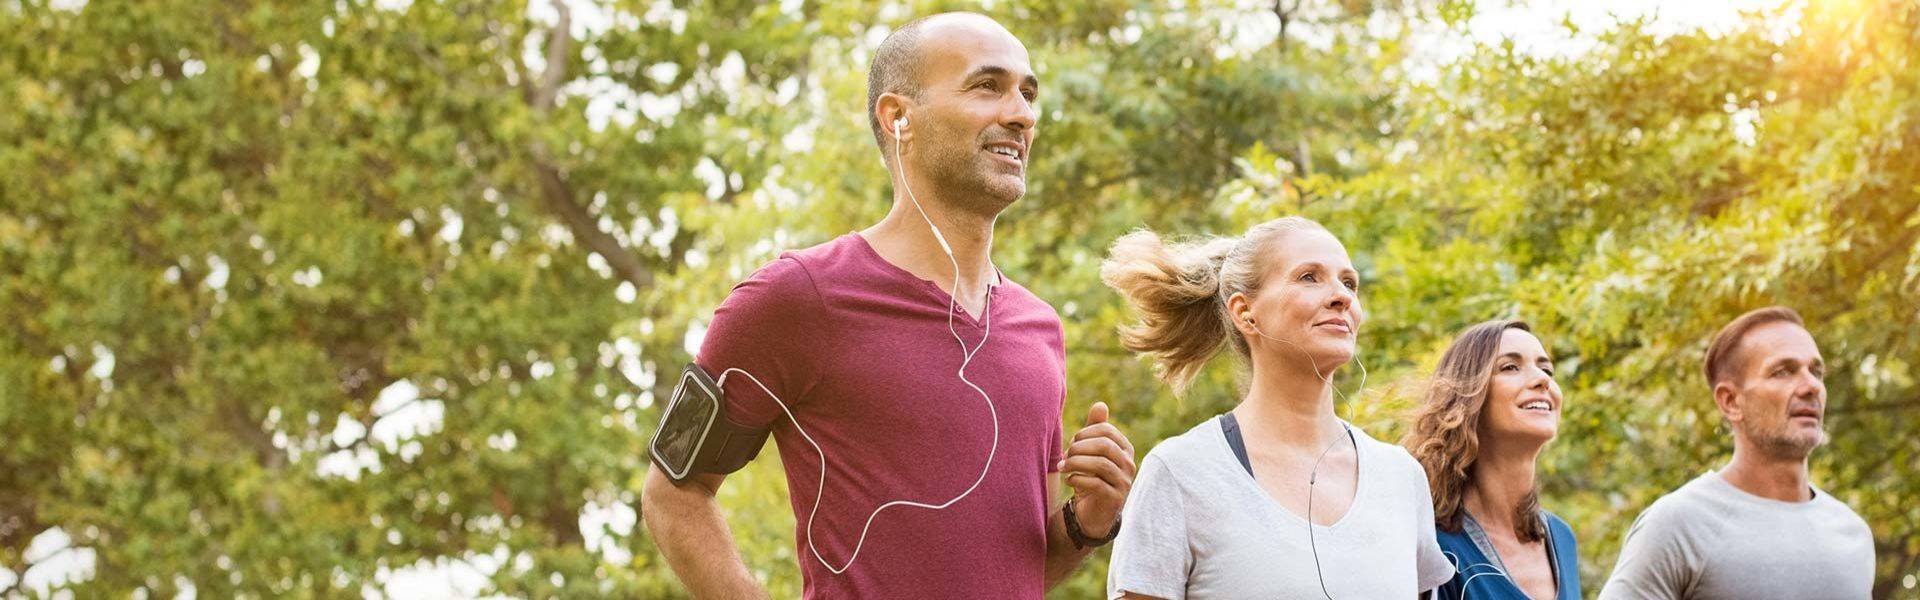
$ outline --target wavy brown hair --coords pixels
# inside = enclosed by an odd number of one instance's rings
[[[1429,383],[1424,402],[1417,409],[1412,429],[1401,443],[1423,467],[1428,477],[1436,524],[1447,531],[1460,532],[1465,514],[1466,493],[1475,475],[1474,467],[1480,448],[1480,422],[1490,391],[1494,360],[1504,333],[1509,330],[1533,331],[1523,320],[1494,320],[1477,324],[1458,336],[1443,354]],[[1530,543],[1545,540],[1547,533],[1539,514],[1538,489],[1528,492],[1516,507],[1513,520],[1519,541]]]

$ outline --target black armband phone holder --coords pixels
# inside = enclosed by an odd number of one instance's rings
[[[688,363],[666,406],[660,425],[648,446],[651,460],[677,485],[697,473],[724,474],[739,470],[754,458],[764,444],[769,430],[742,426],[729,419],[725,413],[724,395],[718,384],[697,364]]]

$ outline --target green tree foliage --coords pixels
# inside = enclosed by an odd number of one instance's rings
[[[0,316],[11,325],[0,350],[0,567],[18,576],[34,566],[28,542],[56,527],[96,558],[84,596],[193,588],[209,596],[358,596],[407,567],[469,565],[501,594],[673,597],[683,594],[641,528],[587,517],[635,506],[659,399],[728,288],[778,253],[865,226],[886,211],[890,190],[862,109],[867,58],[889,26],[971,3],[342,2],[255,6],[170,1],[66,3],[0,2]],[[1606,576],[1629,520],[1657,496],[1725,460],[1731,445],[1697,371],[1706,336],[1745,308],[1785,302],[1808,316],[1831,364],[1830,444],[1814,455],[1815,480],[1865,515],[1879,543],[1879,597],[1913,593],[1900,580],[1920,569],[1914,418],[1920,404],[1920,64],[1920,10],[1901,0],[1822,2],[1751,16],[1732,32],[1660,34],[1643,21],[1575,35],[1591,48],[1550,58],[1494,43],[1433,67],[1412,30],[1459,37],[1471,4],[1016,2],[984,7],[1028,43],[1042,84],[1043,117],[1028,197],[1002,217],[996,263],[1059,307],[1069,327],[1069,419],[1103,399],[1143,451],[1236,402],[1237,378],[1222,359],[1183,400],[1170,395],[1112,334],[1129,315],[1095,274],[1107,243],[1130,229],[1229,234],[1276,215],[1303,214],[1326,222],[1351,248],[1365,279],[1364,379],[1342,372],[1343,414],[1383,439],[1397,438],[1424,373],[1453,333],[1484,318],[1529,318],[1561,359],[1569,411],[1542,464],[1545,505],[1576,525],[1590,594]],[[776,453],[767,452],[720,491],[746,562],[778,597],[798,594],[791,516]],[[1095,597],[1104,586],[1104,551],[1054,596]]]
[[[1698,366],[1710,333],[1743,310],[1774,303],[1794,306],[1806,316],[1830,364],[1828,426],[1834,442],[1813,457],[1816,482],[1862,513],[1875,532],[1880,560],[1877,596],[1889,598],[1920,565],[1920,524],[1914,519],[1912,473],[1920,446],[1912,425],[1920,400],[1911,362],[1920,352],[1920,108],[1920,9],[1909,3],[1812,3],[1799,16],[1723,35],[1654,36],[1639,22],[1601,34],[1592,54],[1568,60],[1542,60],[1502,48],[1484,48],[1407,94],[1395,148],[1409,153],[1360,177],[1306,186],[1328,199],[1325,213],[1370,260],[1377,325],[1369,338],[1397,372],[1413,375],[1428,367],[1450,332],[1477,319],[1515,315],[1535,322],[1563,360],[1569,411],[1543,462],[1546,503],[1581,528],[1584,579],[1602,582],[1630,520],[1653,499],[1729,457],[1732,445]]]

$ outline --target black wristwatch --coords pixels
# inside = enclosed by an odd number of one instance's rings
[[[1078,549],[1082,548],[1103,546],[1114,540],[1120,531],[1121,519],[1117,516],[1109,531],[1103,538],[1092,538],[1086,535],[1081,529],[1073,507],[1074,503],[1071,497],[1063,508],[1063,518],[1068,536]]]

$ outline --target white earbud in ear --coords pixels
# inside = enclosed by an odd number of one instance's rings
[[[894,122],[896,136],[902,130],[906,128],[908,124],[908,118],[904,115],[897,118]]]

